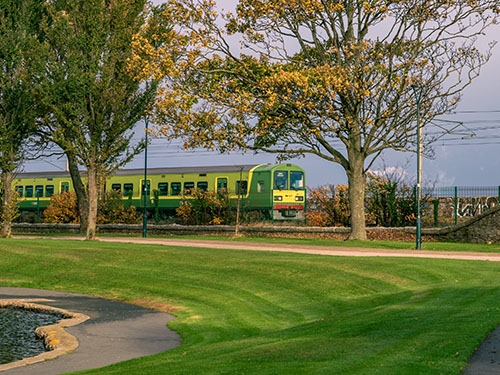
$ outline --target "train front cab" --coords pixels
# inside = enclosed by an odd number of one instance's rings
[[[272,180],[273,220],[300,220],[304,219],[304,209],[306,196],[305,181],[305,176],[304,171],[300,168],[291,164],[281,164],[272,170]]]

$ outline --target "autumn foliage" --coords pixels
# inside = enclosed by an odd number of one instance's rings
[[[231,211],[227,194],[213,191],[206,191],[198,189],[194,189],[187,194],[176,210],[177,215],[185,224],[208,225],[216,225],[227,224],[231,219]]]
[[[116,191],[112,191],[105,194],[105,200],[101,200],[99,203],[99,209],[97,219],[98,224],[111,224],[118,223],[131,224],[138,223],[139,219],[136,211],[136,207],[124,202],[122,194]]]
[[[74,224],[79,223],[79,218],[77,206],[76,194],[73,192],[63,192],[62,194],[56,195],[52,197],[49,205],[44,211],[44,222],[49,223],[65,223]]]
[[[390,176],[369,173],[366,185],[365,210],[365,219],[368,226],[398,227],[415,225],[415,209],[416,201],[414,189],[411,185],[402,180],[393,180]],[[347,185],[324,185],[308,191],[308,211],[306,215],[308,225],[324,227],[335,226],[350,226],[350,218],[349,198]]]
[[[308,201],[308,211],[306,214],[307,224],[311,226],[318,226],[322,227],[335,226],[348,226],[350,214],[348,198],[348,190],[347,185],[325,185],[317,188],[309,190]]]
[[[99,202],[98,220],[98,224],[124,223],[128,224],[137,223],[138,219],[135,207],[123,202],[121,194],[117,192],[106,193],[105,199]],[[79,223],[79,219],[76,196],[75,192],[67,192],[53,196],[48,207],[44,211],[44,222],[49,223],[66,223],[75,224]]]

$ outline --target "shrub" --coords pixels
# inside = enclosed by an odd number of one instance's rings
[[[348,226],[350,221],[350,213],[347,189],[347,185],[325,185],[317,188],[308,190],[308,212],[306,212],[306,217],[308,225],[315,226]]]
[[[193,214],[193,209],[191,203],[187,201],[181,201],[179,206],[176,210],[176,213],[178,217],[182,219],[182,220],[185,224],[189,224],[192,220],[194,215]]]
[[[388,174],[368,173],[368,179],[366,192],[367,196],[366,200],[367,224],[372,225],[390,227],[406,226],[415,224],[415,215],[416,199],[413,187],[401,179]]]
[[[99,202],[97,223],[102,224],[122,223],[129,224],[138,223],[139,219],[136,214],[136,207],[124,203],[121,193],[113,191],[105,194],[104,199]],[[44,210],[44,222],[49,223],[79,223],[79,218],[76,195],[74,192],[64,192],[63,194],[52,196],[49,206]]]
[[[206,191],[198,189],[193,189],[187,193],[176,210],[177,216],[181,218],[185,224],[207,225],[220,225],[231,221],[231,212],[228,194],[224,192]]]
[[[99,202],[99,209],[97,221],[98,224],[114,224],[118,223],[133,224],[140,222],[136,212],[136,207],[129,204],[124,204],[122,193],[117,191],[106,192],[104,199]]]
[[[77,206],[77,201],[75,192],[64,192],[64,193],[57,195],[52,196],[50,202],[49,206],[44,210],[44,222],[49,223],[67,223],[74,224],[79,223],[79,218]]]

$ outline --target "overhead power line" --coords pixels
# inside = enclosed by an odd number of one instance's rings
[[[447,146],[445,147],[454,146],[474,146],[493,145],[500,145],[500,141],[495,141],[497,142],[470,142],[450,143],[441,143],[434,145],[439,147],[442,146]]]
[[[453,112],[452,114],[473,114],[492,113],[500,113],[500,109],[496,109],[492,110],[462,110]]]

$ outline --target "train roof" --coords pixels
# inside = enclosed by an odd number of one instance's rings
[[[270,168],[274,167],[278,164],[243,164],[241,165],[223,165],[201,166],[177,167],[171,167],[149,168],[147,170],[147,175],[191,173],[209,173],[213,172],[217,173],[226,172],[237,172],[242,171],[247,172],[257,167],[266,166]],[[14,174],[14,179],[25,178],[70,178],[70,175],[68,171],[43,171],[39,172],[22,172]],[[122,176],[133,174],[144,174],[144,168],[136,168],[132,169],[120,169],[114,172],[113,175]],[[81,170],[83,176],[85,176],[86,172]]]
[[[259,165],[253,164],[246,164],[244,165],[231,165],[209,166],[201,166],[179,167],[172,167],[150,168],[147,169],[147,173],[152,175],[155,174],[164,174],[197,173],[224,172],[230,172],[249,171]],[[113,175],[142,174],[144,174],[144,168],[137,168],[135,169],[121,169],[115,172]]]
[[[262,164],[258,166],[257,165],[256,171],[270,171],[274,169],[275,167],[279,166],[282,168],[284,166],[288,168],[294,169],[298,168],[302,170],[303,169],[294,164],[288,163],[283,163],[281,164]]]

